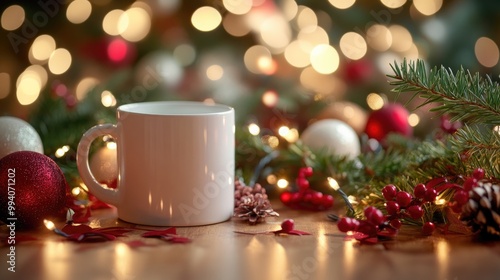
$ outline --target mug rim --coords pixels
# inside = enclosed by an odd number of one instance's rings
[[[121,105],[117,108],[117,111],[130,114],[144,115],[161,116],[198,116],[217,115],[226,114],[234,111],[234,108],[227,105],[215,103],[206,103],[199,101],[150,101],[146,102],[142,102],[132,103]],[[212,109],[211,111],[205,110],[198,112],[193,112],[193,111],[185,113],[183,112],[167,112],[155,113],[143,111],[140,108],[151,106],[166,107],[170,107],[178,109],[182,105],[186,106],[202,108],[208,109],[208,108]]]

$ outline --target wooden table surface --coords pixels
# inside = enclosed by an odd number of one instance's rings
[[[372,245],[359,245],[357,241],[346,240],[345,235],[339,232],[335,224],[327,220],[325,212],[309,212],[288,210],[275,201],[274,207],[281,215],[277,218],[268,218],[267,222],[252,226],[234,219],[226,222],[207,226],[177,228],[178,234],[193,239],[189,244],[172,244],[156,239],[141,238],[139,231],[131,232],[115,241],[94,243],[77,243],[65,241],[59,236],[47,230],[27,233],[36,235],[42,240],[26,242],[16,245],[16,272],[9,272],[6,261],[9,248],[4,246],[0,248],[0,279],[48,279],[52,280],[63,279],[126,279],[130,280],[149,279],[215,279],[219,280],[256,279],[290,280],[303,279],[431,279],[450,280],[481,279],[500,279],[500,242],[477,242],[471,236],[438,234],[428,237],[419,236],[412,227],[402,229],[396,240]],[[262,231],[279,229],[281,221],[287,218],[294,218],[296,229],[311,232],[311,236],[273,235],[249,235],[237,233],[233,231]],[[91,227],[131,226],[117,219],[114,210],[101,210],[92,217]],[[130,247],[125,243],[134,240],[142,240],[152,246]],[[7,232],[4,226],[1,233]]]

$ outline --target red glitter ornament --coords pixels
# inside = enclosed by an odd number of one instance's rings
[[[50,158],[42,154],[29,151],[18,151],[10,154],[0,159],[0,220],[9,225],[14,225],[16,229],[23,229],[34,228],[42,224],[44,219],[55,216],[61,212],[64,207],[66,199],[66,183],[64,175],[58,165]]]
[[[372,112],[369,116],[366,124],[365,131],[369,138],[373,138],[379,141],[383,140],[389,133],[397,133],[409,137],[411,137],[413,133],[413,128],[409,125],[408,120],[409,113],[406,108],[399,104],[395,103],[396,104],[389,104],[384,106],[380,109]]]

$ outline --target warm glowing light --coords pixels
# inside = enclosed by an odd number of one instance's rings
[[[318,25],[318,21],[317,17],[315,13],[311,8],[304,6],[299,6],[299,7],[296,18],[296,22],[299,29],[300,30],[306,28],[312,27],[316,27]]]
[[[144,9],[140,7],[132,7],[124,12],[119,18],[118,23],[118,30],[121,36],[126,40],[132,42],[137,42],[145,38],[149,32],[151,27],[151,18],[148,12]]]
[[[99,84],[99,80],[95,78],[91,77],[86,77],[81,80],[78,84],[76,88],[76,96],[77,100],[82,100],[86,97],[87,93],[97,85]]]
[[[115,150],[117,149],[117,145],[116,142],[112,141],[110,141],[106,143],[106,148],[111,150]]]
[[[443,2],[443,0],[413,0],[413,4],[416,9],[422,14],[428,16],[432,15],[439,11],[442,6]]]
[[[330,74],[334,72],[338,69],[339,63],[339,57],[338,53],[335,48],[329,45],[323,44],[315,47],[311,52],[310,58],[311,62],[311,66],[319,73],[324,74]]]
[[[81,193],[81,189],[77,187],[73,188],[71,191],[72,195],[76,197],[77,196]]]
[[[336,190],[336,191],[340,189],[340,187],[337,181],[333,178],[331,177],[329,177],[327,178],[329,186],[335,190]]]
[[[299,138],[299,133],[297,129],[293,128],[292,128],[288,130],[288,132],[284,135],[283,136],[288,142],[292,143],[296,142]]]
[[[420,121],[420,119],[418,115],[414,113],[413,113],[408,116],[408,122],[410,126],[414,127],[418,125]]]
[[[174,49],[173,54],[174,58],[178,61],[179,61],[182,66],[187,66],[192,64],[195,60],[196,56],[196,52],[195,48],[191,45],[187,44],[181,44]]]
[[[386,26],[379,24],[374,24],[368,28],[367,33],[366,40],[369,46],[374,49],[378,51],[385,51],[389,49],[392,44],[393,39],[392,38],[392,34]]]
[[[66,16],[67,18],[71,23],[78,24],[82,23],[88,19],[92,11],[92,6],[90,2],[86,0],[75,0],[70,3],[69,4],[66,11]]]
[[[55,225],[52,221],[44,219],[44,223],[45,227],[49,230],[53,230],[55,229]]]
[[[219,65],[216,64],[209,66],[206,71],[207,78],[213,81],[219,80],[223,77],[224,73],[224,69]]]
[[[295,67],[300,68],[308,66],[310,63],[310,53],[306,49],[302,47],[304,45],[300,41],[296,40],[290,43],[286,48],[284,54],[285,58],[289,64]],[[312,45],[311,48],[312,50]]]
[[[243,15],[247,13],[251,10],[252,6],[253,5],[252,0],[222,0],[222,2],[225,8],[230,12],[237,15]]]
[[[345,81],[338,77],[334,75],[323,75],[314,70],[312,67],[307,67],[301,72],[300,79],[301,84],[307,89],[317,94],[315,96],[316,100],[320,100],[323,98],[332,98],[337,99],[342,98],[345,94],[347,90],[347,86]]]
[[[11,82],[10,75],[7,73],[0,73],[0,99],[6,98],[9,94],[11,86]]]
[[[298,6],[295,0],[284,0],[280,2],[280,3],[282,11],[285,17],[289,22],[291,20],[297,15],[298,11]]]
[[[120,29],[125,29],[126,27],[119,28],[119,21],[121,17],[124,13],[124,11],[119,9],[116,9],[111,11],[106,14],[103,20],[102,25],[104,32],[112,36],[115,36],[120,34]]]
[[[411,33],[404,27],[400,25],[393,25],[389,27],[389,31],[391,32],[392,42],[391,48],[396,51],[401,52],[402,52],[406,51],[412,47],[413,43],[413,41]]]
[[[348,32],[343,35],[340,40],[340,49],[345,56],[350,59],[354,60],[358,60],[365,56],[367,49],[367,44],[363,37],[359,34],[355,32]]]
[[[248,130],[250,134],[255,135],[253,136],[259,135],[260,131],[260,127],[256,124],[254,123],[252,123],[248,125]]]
[[[279,100],[279,96],[278,95],[275,91],[269,90],[270,91],[266,91],[262,96],[262,103],[268,107],[275,107]]]
[[[283,188],[282,189],[287,187],[289,184],[289,182],[285,179],[280,179],[277,181],[277,185],[279,188]]]
[[[385,103],[384,98],[380,95],[376,93],[371,93],[367,95],[366,101],[369,107],[373,110],[377,110],[383,107],[384,103]]]
[[[260,36],[264,43],[268,45],[271,48],[280,53],[290,42],[292,37],[292,32],[289,23],[280,15],[276,14],[266,18],[260,25],[259,28]]]
[[[235,37],[241,37],[246,35],[251,31],[251,27],[245,23],[245,22],[242,17],[237,15],[231,14],[226,14],[222,22],[225,31],[231,35]]]
[[[48,65],[50,72],[56,75],[59,75],[64,73],[68,70],[71,65],[72,61],[72,57],[69,51],[63,48],[59,48],[55,50],[54,50],[50,56],[49,58]]]
[[[260,70],[263,74],[270,75],[274,74],[275,73],[277,69],[277,65],[275,61],[269,56],[260,56],[257,61],[257,65]]]
[[[289,133],[290,129],[289,127],[285,126],[281,126],[278,130],[278,134],[283,137],[284,137]]]
[[[49,35],[44,34],[39,36],[33,41],[33,42],[30,49],[30,52],[33,58],[38,62],[44,62],[49,59],[50,56],[54,51],[56,47],[56,43],[53,37]]]
[[[66,145],[62,147],[57,149],[55,153],[55,156],[58,158],[60,158],[64,156],[70,149],[71,148],[67,145]]]
[[[267,135],[262,137],[262,142],[267,145],[274,149],[275,148],[279,146],[279,139],[275,136],[271,136]]]
[[[101,103],[106,107],[110,107],[115,106],[117,101],[116,100],[114,96],[110,91],[106,90],[101,93]]]
[[[273,174],[271,174],[267,176],[266,179],[268,183],[272,185],[277,183],[277,177]]]
[[[21,6],[17,5],[11,5],[4,10],[1,17],[0,21],[2,28],[8,31],[16,30],[18,28],[22,25],[25,19],[25,12],[23,8]]]
[[[191,18],[191,22],[195,28],[201,31],[206,32],[211,31],[217,28],[221,23],[222,17],[218,10],[212,7],[204,6],[197,9],[193,14]]]
[[[251,47],[245,52],[244,57],[244,62],[247,69],[251,72],[255,74],[265,74],[264,69],[261,67],[263,66],[261,61],[265,60],[272,61],[271,53],[268,48],[261,45],[256,45]]]
[[[445,205],[447,202],[448,201],[442,198],[441,199],[437,199],[434,203],[437,205]]]
[[[386,7],[394,9],[399,8],[405,4],[406,2],[406,0],[381,0],[382,4],[384,4]]]
[[[44,67],[35,64],[28,67],[20,74],[17,80],[16,85],[18,87],[19,87],[22,80],[28,77],[35,79],[38,83],[41,89],[45,86],[47,82],[48,76],[47,72]]]
[[[29,105],[36,101],[40,94],[41,86],[40,82],[38,78],[31,75],[19,79],[17,87],[16,95],[18,102],[22,105]]]
[[[354,205],[358,204],[356,197],[352,195],[349,195],[348,197],[348,201],[352,204]]]
[[[336,8],[341,9],[345,9],[349,8],[354,4],[356,0],[329,0],[330,4]]]
[[[481,37],[476,41],[475,46],[475,53],[476,57],[480,64],[486,67],[493,67],[498,64],[499,58],[499,49],[496,43],[492,39],[485,37]]]

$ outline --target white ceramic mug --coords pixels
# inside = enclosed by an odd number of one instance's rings
[[[77,164],[82,180],[88,187],[91,193],[104,202],[116,206],[119,218],[130,223],[158,226],[188,226],[212,224],[227,220],[233,215],[234,201],[234,155],[235,151],[234,134],[234,109],[224,105],[190,102],[166,101],[164,102],[148,102],[123,105],[117,108],[117,124],[106,124],[94,126],[85,133],[79,143],[77,154]],[[94,139],[103,135],[111,135],[117,143],[118,180],[117,189],[109,189],[98,183],[90,171],[88,158],[90,145]]]

